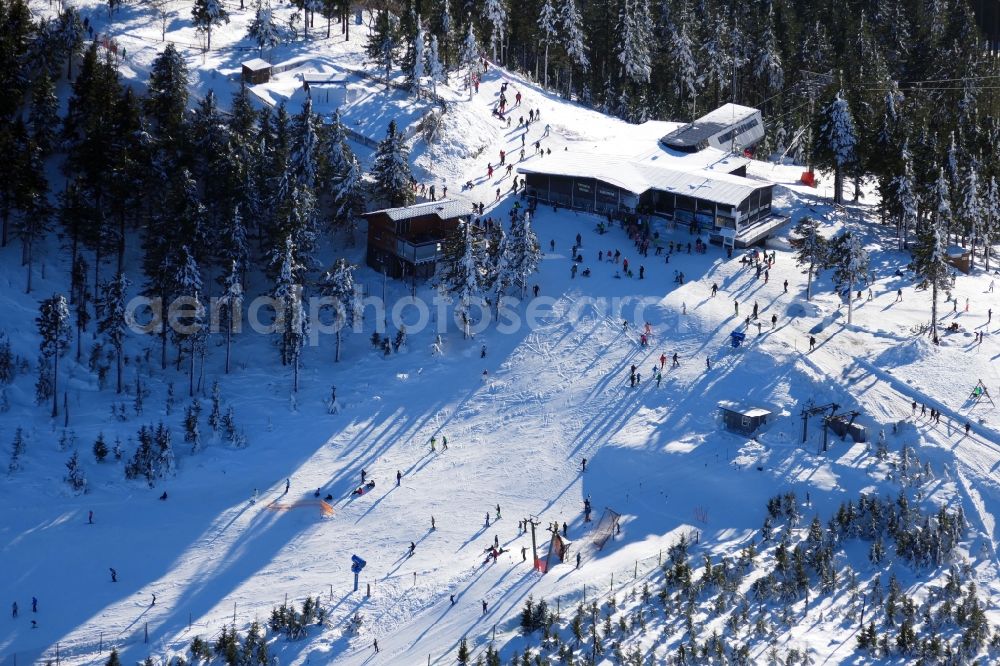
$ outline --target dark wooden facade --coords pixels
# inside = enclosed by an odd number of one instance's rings
[[[369,266],[393,278],[426,278],[433,275],[441,257],[445,238],[457,229],[462,219],[472,214],[472,204],[450,201],[441,201],[402,208],[381,210],[363,214],[368,223],[368,234],[366,260]]]

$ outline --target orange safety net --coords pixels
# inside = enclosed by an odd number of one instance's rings
[[[318,507],[324,517],[329,517],[334,515],[334,509],[328,502],[321,500],[303,500],[289,503],[282,503],[272,502],[265,507],[275,511],[284,511],[294,509],[303,508]]]

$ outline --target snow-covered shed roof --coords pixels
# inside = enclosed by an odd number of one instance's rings
[[[272,65],[268,62],[260,58],[254,58],[249,60],[248,60],[241,63],[242,67],[255,72],[271,69]]]
[[[722,131],[735,126],[759,113],[758,109],[731,103],[727,103],[692,122],[681,126],[662,137],[661,142],[666,145],[681,149],[690,149],[697,148]]]
[[[650,161],[637,162],[633,157],[602,156],[569,152],[561,152],[537,159],[518,167],[518,172],[524,174],[540,174],[595,179],[621,188],[638,195],[651,189],[683,195],[735,207],[756,190],[770,187],[770,184],[722,172],[710,171],[704,168],[682,169],[675,166],[662,166]],[[664,164],[678,164],[671,160]]]
[[[440,199],[440,200],[421,203],[403,207],[382,209],[365,213],[364,217],[372,216],[378,214],[385,214],[392,221],[400,221],[433,214],[443,219],[452,219],[474,214],[475,208],[471,202],[457,199]]]
[[[720,401],[718,404],[720,408],[732,412],[751,418],[757,418],[772,415],[771,411],[764,408],[749,406],[743,403],[734,401]]]

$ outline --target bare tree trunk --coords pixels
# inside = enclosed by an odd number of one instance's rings
[[[938,290],[937,282],[932,279],[932,305],[931,314],[932,318],[931,323],[931,330],[932,340],[936,343],[938,342],[937,325],[937,312]]]
[[[57,388],[58,372],[58,364],[59,354],[57,349],[53,356],[54,361],[52,378],[53,384],[52,388],[53,392],[52,417],[54,418],[58,416],[58,392]]]

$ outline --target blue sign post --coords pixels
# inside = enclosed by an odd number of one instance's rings
[[[351,570],[354,574],[354,592],[358,591],[359,575],[360,573],[366,565],[366,561],[356,555],[351,555],[351,562],[352,560]]]

